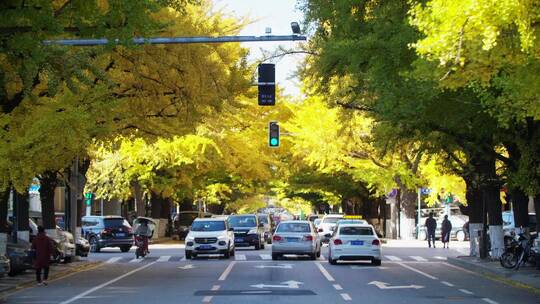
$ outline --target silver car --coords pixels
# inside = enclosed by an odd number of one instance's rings
[[[273,245],[272,246],[272,259],[277,260],[285,254],[308,255],[313,260],[320,256],[321,250],[321,242],[316,229],[310,221],[283,221],[278,226],[272,238]]]

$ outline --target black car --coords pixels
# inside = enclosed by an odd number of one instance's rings
[[[229,226],[233,228],[234,233],[235,237],[235,247],[243,247],[254,246],[256,250],[264,249],[265,245],[264,232],[264,224],[259,222],[258,216],[254,214],[248,214],[244,215],[232,215],[228,217]]]
[[[109,247],[118,247],[123,252],[129,251],[133,244],[134,238],[132,228],[128,222],[122,216],[86,216],[82,218],[82,235],[90,242],[90,250],[93,252],[99,252],[102,248]]]
[[[9,275],[13,276],[26,270],[33,268],[32,261],[32,257],[30,253],[31,249],[31,244],[22,240],[18,240],[18,242],[14,243],[8,240],[6,248],[6,255],[10,262],[10,268]]]

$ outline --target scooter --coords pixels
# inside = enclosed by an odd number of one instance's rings
[[[136,235],[135,238],[135,246],[137,247],[135,251],[136,259],[137,259],[140,257],[144,258],[148,253],[149,253],[147,249],[145,249],[144,242],[145,237],[140,235]]]

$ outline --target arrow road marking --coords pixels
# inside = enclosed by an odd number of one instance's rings
[[[292,269],[292,264],[281,264],[277,265],[260,265],[254,267],[256,268],[275,268],[288,269]]]
[[[196,268],[193,266],[195,265],[190,264],[183,266],[179,266],[178,269],[182,269],[184,270]]]
[[[373,281],[367,284],[370,285],[374,285],[378,287],[380,289],[420,289],[426,287],[424,286],[416,285],[396,286],[389,286],[389,284],[384,282],[377,281]]]
[[[256,288],[262,289],[265,288],[283,288],[298,289],[301,284],[304,284],[301,282],[296,281],[292,280],[289,280],[291,281],[282,282],[283,285],[269,285],[263,284],[251,285],[251,287]]]

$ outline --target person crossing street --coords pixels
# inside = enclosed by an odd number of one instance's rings
[[[429,248],[431,248],[431,242],[433,242],[433,246],[435,249],[435,233],[437,225],[437,223],[435,219],[433,217],[433,213],[430,213],[428,218],[426,219],[425,226],[427,230],[428,244]]]

